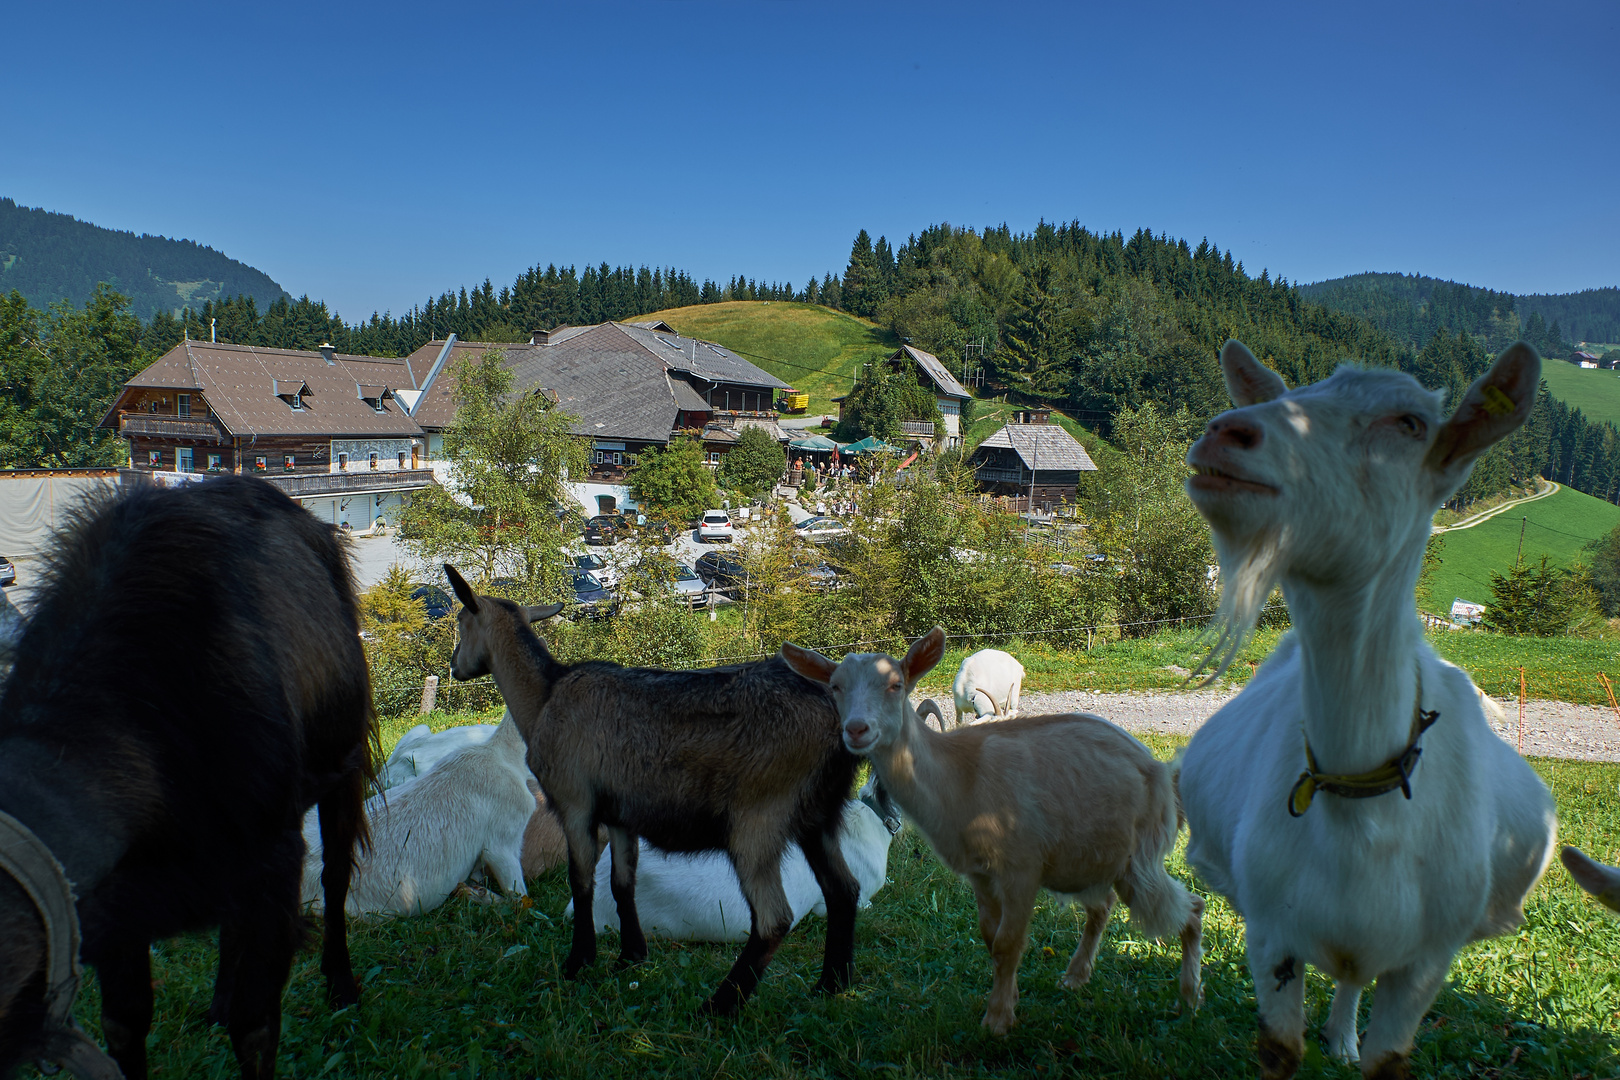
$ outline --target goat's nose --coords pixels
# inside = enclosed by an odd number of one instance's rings
[[[850,719],[844,725],[844,732],[849,737],[858,740],[863,738],[870,732],[870,727],[864,720]]]
[[[1205,438],[1217,445],[1224,445],[1242,449],[1251,449],[1259,445],[1263,439],[1263,428],[1252,420],[1239,416],[1223,416],[1211,421],[1206,430]]]

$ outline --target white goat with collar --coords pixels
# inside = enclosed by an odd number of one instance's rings
[[[1415,612],[1414,589],[1435,509],[1462,484],[1479,454],[1523,423],[1538,393],[1540,360],[1529,346],[1516,344],[1473,384],[1450,420],[1442,418],[1442,397],[1401,372],[1342,367],[1326,381],[1292,390],[1235,340],[1220,354],[1226,384],[1237,408],[1218,416],[1189,454],[1189,494],[1212,528],[1222,572],[1224,628],[1211,656],[1224,671],[1274,585],[1281,585],[1295,626],[1245,689],[1203,725],[1180,760],[1179,788],[1190,832],[1188,858],[1198,873],[1243,914],[1259,1016],[1258,1054],[1263,1078],[1292,1077],[1304,1055],[1303,964],[1313,965],[1337,981],[1325,1034],[1330,1052],[1378,1078],[1406,1077],[1414,1032],[1443,983],[1455,952],[1469,942],[1509,931],[1523,922],[1522,903],[1550,859],[1556,826],[1553,800],[1535,772],[1488,726],[1469,676],[1432,652]],[[1414,741],[1422,754],[1411,768],[1409,800],[1398,787],[1377,796],[1349,798],[1325,783],[1289,806],[1311,752],[1320,771],[1352,781],[1395,762]],[[1376,978],[1377,992],[1365,1037],[1358,1049],[1356,1019],[1360,990]],[[1417,707],[1440,715],[1415,741]]]

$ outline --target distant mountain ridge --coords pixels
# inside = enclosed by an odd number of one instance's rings
[[[1522,336],[1548,355],[1567,356],[1570,342],[1620,342],[1620,288],[1589,289],[1578,293],[1519,295],[1421,275],[1371,272],[1297,286],[1302,296],[1329,308],[1362,317],[1414,349],[1421,349],[1437,331],[1464,332],[1483,339],[1485,346],[1495,352]]]
[[[200,309],[204,303],[234,296],[252,296],[261,308],[292,296],[265,273],[196,242],[104,228],[63,213],[19,206],[14,200],[0,196],[0,296],[17,289],[34,307],[43,308],[64,299],[81,306],[92,294],[98,282],[106,282],[131,299],[131,310],[145,322],[161,311],[174,315],[184,308]]]

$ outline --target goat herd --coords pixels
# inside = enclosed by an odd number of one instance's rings
[[[400,873],[352,874],[404,846],[388,830],[428,830],[410,806],[456,799],[483,847],[472,854],[504,889],[523,890],[523,829],[560,833],[575,913],[563,974],[572,979],[597,959],[597,926],[617,922],[623,962],[648,955],[637,907],[637,864],[723,851],[749,911],[745,946],[703,1010],[736,1013],[815,891],[828,927],[818,991],[835,994],[853,981],[856,908],[881,884],[894,803],[972,889],[994,976],[983,1023],[999,1035],[1015,1022],[1018,968],[1036,895],[1043,887],[1082,906],[1085,927],[1063,982],[1086,983],[1113,904],[1124,902],[1141,934],[1180,937],[1182,1004],[1199,1007],[1203,902],[1164,869],[1184,821],[1192,867],[1243,916],[1259,1014],[1257,1057],[1262,1077],[1291,1077],[1304,1057],[1303,964],[1331,975],[1337,987],[1325,1034],[1330,1052],[1374,1077],[1406,1077],[1414,1032],[1463,944],[1513,929],[1554,848],[1555,805],[1534,771],[1490,730],[1469,677],[1428,649],[1411,601],[1433,510],[1464,481],[1477,456],[1524,421],[1538,388],[1540,359],[1522,343],[1506,351],[1446,419],[1441,398],[1402,373],[1344,367],[1326,381],[1294,390],[1232,341],[1220,358],[1233,403],[1190,451],[1188,493],[1212,527],[1222,571],[1221,632],[1206,663],[1224,672],[1274,586],[1284,590],[1296,630],[1170,766],[1107,720],[1086,714],[1022,717],[934,732],[909,696],[945,650],[936,626],[902,657],[855,653],[839,663],[790,643],[767,662],[688,672],[558,663],[532,627],[557,612],[478,595],[447,565],[460,608],[453,676],[494,676],[509,715],[481,746],[451,755],[416,780],[384,791],[354,587],[340,540],[265,482],[229,476],[178,489],[145,489],[85,510],[57,539],[0,704],[0,1075],[33,1058],[85,1077],[144,1077],[153,1002],[148,945],[184,930],[220,926],[219,965],[210,1017],[226,1026],[244,1077],[273,1075],[286,984],[306,902],[325,907],[321,968],[333,1006],[360,1000],[346,945],[345,911],[434,907],[466,870],[415,881],[400,895]],[[960,675],[956,713],[1016,714],[1020,670]],[[106,1054],[71,1019],[81,959],[98,969]],[[1565,860],[1587,890],[1620,907],[1620,875],[1567,850]],[[1357,1001],[1374,979],[1379,987],[1365,1034],[1357,1035]],[[865,806],[848,801],[862,757],[872,768]],[[600,874],[613,904],[597,904],[602,831],[611,845]],[[391,894],[365,892],[373,875]]]

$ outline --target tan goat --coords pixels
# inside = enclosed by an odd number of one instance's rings
[[[1176,841],[1180,818],[1169,772],[1140,742],[1101,718],[1087,714],[1026,717],[939,733],[929,730],[909,704],[909,692],[944,654],[944,631],[936,627],[914,643],[902,661],[883,654],[850,654],[839,665],[818,653],[785,643],[781,654],[795,672],[827,685],[838,708],[846,748],[869,758],[888,794],[921,831],[945,864],[968,879],[977,900],[980,932],[994,963],[993,983],[983,1024],[1000,1035],[1016,1022],[1017,973],[1036,896],[1042,887],[1084,907],[1087,917],[1081,941],[1068,966],[1063,985],[1075,989],[1089,980],[1103,931],[1116,898],[1127,903],[1138,931],[1155,939],[1179,932],[1182,948],[1179,995],[1192,1010],[1202,1002],[1200,974],[1202,900],[1166,874],[1164,860]]]

